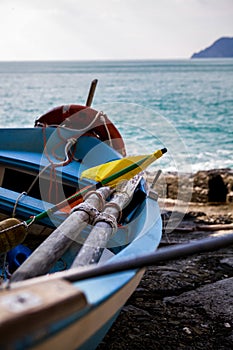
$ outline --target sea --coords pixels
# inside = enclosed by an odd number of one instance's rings
[[[92,104],[92,107],[105,113],[119,129],[124,139],[128,155],[145,154],[153,152],[157,149],[166,147],[168,151],[155,166],[168,171],[196,172],[202,170],[225,168],[233,169],[233,59],[188,59],[180,60],[79,61],[7,62],[0,62],[0,128],[22,128],[33,127],[35,119],[56,106],[71,104],[85,104],[92,79],[99,79]]]

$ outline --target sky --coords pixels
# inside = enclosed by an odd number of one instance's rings
[[[141,59],[170,59],[189,58],[193,53],[211,45],[214,41],[223,36],[233,37],[233,0],[0,0],[0,61],[35,60],[74,60]]]

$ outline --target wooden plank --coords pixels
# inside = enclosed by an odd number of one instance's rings
[[[52,280],[29,286],[11,290],[0,291],[0,345],[11,343],[21,336],[29,335],[38,330],[45,330],[47,326],[68,316],[88,306],[88,304],[84,293],[76,288],[69,282],[60,279],[58,280]]]

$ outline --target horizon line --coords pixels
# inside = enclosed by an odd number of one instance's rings
[[[26,63],[49,62],[110,62],[135,61],[133,62],[140,61],[189,61],[193,60],[198,61],[203,60],[207,61],[208,60],[219,60],[223,59],[225,60],[229,59],[233,59],[233,57],[219,57],[197,58],[187,57],[185,58],[123,58],[117,59],[119,58],[113,59],[115,58],[99,59],[22,59],[16,60],[18,59],[1,60],[0,58],[0,63]]]
[[[183,57],[178,58],[95,58],[71,59],[53,59],[49,58],[45,59],[0,59],[0,62],[68,62],[82,62],[86,61],[90,62],[97,61],[146,61],[165,60],[187,60],[191,58],[191,57]]]

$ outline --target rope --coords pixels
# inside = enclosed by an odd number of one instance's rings
[[[107,126],[106,117],[108,116],[102,111],[98,111],[96,114],[96,115],[92,121],[85,127],[81,129],[76,129],[79,133],[79,135],[77,135],[77,137],[81,135],[80,134],[84,134],[86,132],[91,129],[91,128],[97,120],[99,118],[103,123],[105,127],[108,137],[111,147],[113,146],[111,137],[110,132]],[[75,130],[72,128],[70,128],[64,125],[61,125],[51,124],[50,127],[55,127],[59,130],[60,129],[62,129],[70,131],[74,131]],[[45,127],[45,124],[42,124],[43,127]],[[61,135],[60,137],[62,138]],[[72,119],[72,116],[71,117]]]
[[[64,125],[60,125],[54,124],[48,125],[51,127],[55,127],[57,128],[59,137],[64,141],[65,140],[62,136],[60,132],[60,130],[64,129],[65,130],[72,131],[77,130],[78,132],[78,134],[74,136],[77,138],[81,135],[79,134],[83,134],[86,132],[91,129],[91,128],[97,120],[99,118],[103,123],[108,136],[108,140],[111,147],[113,147],[113,145],[111,135],[106,121],[107,115],[102,111],[98,111],[96,114],[96,115],[92,121],[85,127],[80,129],[75,128],[77,129],[70,128]],[[39,123],[41,124],[39,125],[43,127],[43,129],[46,128],[47,124],[43,123]],[[73,154],[73,159],[80,162],[80,159],[76,159]],[[53,154],[55,158],[59,158],[54,154]]]
[[[72,131],[77,130],[79,133],[79,135],[77,135],[77,137],[80,136],[80,134],[84,133],[89,130],[96,121],[103,113],[104,112],[100,111],[96,113],[96,115],[92,121],[85,127],[81,129],[76,129],[70,128],[64,125],[52,124],[49,125],[49,127],[55,127],[59,129],[63,129],[65,130]],[[38,123],[40,126],[45,127],[48,125],[44,123]],[[71,117],[72,119],[72,114]]]
[[[28,223],[24,221],[25,222],[23,222],[25,226],[27,229],[33,224],[36,219],[36,216],[32,216],[31,219],[32,220]]]
[[[76,211],[82,211],[86,212],[89,216],[89,222],[91,225],[93,221],[98,217],[100,213],[103,209],[105,204],[105,200],[101,192],[92,190],[93,191],[89,191],[83,198],[84,202],[81,203],[76,206],[71,210],[70,214],[71,214]],[[88,198],[93,195],[96,195],[99,201],[99,205],[100,209],[98,210],[87,202],[86,203],[87,198]]]
[[[9,231],[13,229],[15,229],[21,226],[24,226],[27,230],[29,226],[33,223],[35,219],[31,219],[33,220],[29,222],[31,223],[28,224],[24,221],[20,223],[6,228],[0,231],[0,234],[2,234]]]
[[[15,229],[21,226],[23,226],[27,229],[33,224],[36,219],[36,216],[32,216],[30,219],[30,222],[28,223],[25,221],[20,222],[20,223],[6,228],[0,231],[0,234],[2,234],[9,231],[13,229]]]
[[[81,129],[76,129],[70,128],[64,125],[52,124],[49,125],[49,127],[55,127],[59,129],[62,129],[72,131],[77,130],[79,133],[80,134],[76,136],[78,137],[81,133],[84,133],[89,130],[96,121],[100,116],[100,115],[104,112],[100,111],[96,113],[96,115],[92,121],[85,127]],[[48,125],[45,123],[38,123],[37,125],[40,126],[45,127]],[[71,117],[72,119],[72,114]]]
[[[93,221],[93,226],[94,226],[99,222],[104,222],[110,225],[112,229],[112,235],[116,232],[118,228],[117,223],[117,222],[116,218],[112,215],[105,212],[101,212]]]
[[[94,124],[98,118],[103,122],[105,128],[107,133],[110,146],[113,147],[113,145],[111,135],[108,127],[107,124],[106,120],[107,116],[103,111],[98,111],[95,117],[89,124],[89,125],[81,129],[74,129],[77,130],[81,133],[84,133],[91,129],[92,125],[94,125]],[[73,130],[73,129],[63,126],[58,126],[59,129],[59,127],[64,128],[68,130]]]
[[[100,207],[99,211],[102,211],[104,207],[105,203],[105,201],[101,193],[97,191],[96,191],[92,190],[94,191],[90,191],[84,196],[83,200],[84,198],[84,201],[89,197],[94,194],[95,195],[97,196],[100,201]]]
[[[67,140],[67,143],[65,147],[65,155],[66,159],[61,162],[57,163],[52,162],[47,152],[46,151],[46,156],[50,163],[41,170],[37,175],[29,187],[26,193],[27,195],[30,192],[38,179],[50,166],[54,167],[65,166],[70,163],[73,158],[73,153],[70,158],[68,153],[71,147],[76,143],[76,139],[72,138]],[[52,177],[50,172],[50,182],[52,182]],[[54,172],[54,169],[51,169],[51,173],[52,171],[55,176]],[[53,154],[55,158],[57,156]],[[54,175],[55,183],[56,181],[55,177]],[[46,144],[45,147],[43,148],[46,148]],[[47,141],[45,140],[44,140],[45,142]]]
[[[99,213],[99,212],[96,208],[91,206],[90,204],[86,203],[81,203],[72,209],[71,214],[77,211],[82,211],[88,214],[89,218],[88,223],[91,224],[94,222],[95,218],[98,217]]]
[[[120,205],[115,202],[109,202],[105,205],[104,210],[109,207],[117,208],[115,209],[119,212],[118,215],[117,221],[120,222],[120,221],[122,217],[122,209]]]
[[[49,164],[43,168],[37,175],[29,187],[26,193],[29,194],[29,193],[35,184],[38,179],[43,173],[43,172],[49,168],[50,164]]]
[[[103,113],[104,112],[101,111],[97,112],[95,117],[94,118],[89,124],[89,125],[81,129],[75,129],[76,130],[80,132],[80,133],[84,133],[89,130],[90,130],[92,126],[96,121]],[[66,130],[71,130],[73,131],[74,129],[63,126],[63,125],[57,127],[68,129]],[[72,116],[71,117],[72,119]]]
[[[67,139],[65,149],[64,151],[65,155],[65,160],[62,161],[57,163],[53,162],[50,157],[47,150],[47,142],[46,137],[45,130],[43,127],[44,148],[45,154],[48,160],[52,166],[56,167],[60,167],[64,166],[68,164],[72,161],[72,158],[70,158],[69,153],[71,147],[76,144],[77,140],[74,138]]]
[[[14,206],[12,214],[13,219],[15,217],[16,209],[20,199],[25,195],[27,195],[27,192],[22,192],[17,198],[15,203]]]
[[[47,158],[50,164],[46,167],[51,166],[50,175],[50,184],[48,194],[48,200],[51,201],[52,196],[53,182],[55,185],[55,201],[57,201],[58,193],[58,187],[56,175],[56,168],[58,167],[62,167],[67,165],[72,161],[73,157],[73,154],[70,158],[69,153],[71,147],[76,144],[77,140],[74,138],[67,139],[67,141],[64,152],[65,154],[65,160],[62,161],[57,163],[53,162],[48,153],[47,148],[47,144],[46,137],[45,128],[43,128],[44,147],[44,151]],[[37,179],[41,175],[44,170],[43,168],[43,171],[38,174]],[[35,184],[35,179],[34,182]]]
[[[107,117],[106,114],[105,115],[102,111],[101,114],[100,118],[104,124],[108,137],[109,142],[111,147],[113,148],[112,138],[111,137],[110,132],[107,126],[106,117]]]

